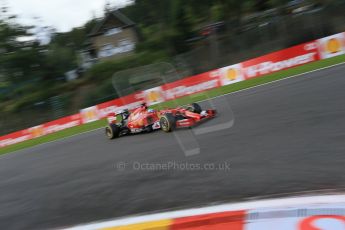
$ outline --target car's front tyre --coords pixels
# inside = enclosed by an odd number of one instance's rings
[[[176,124],[176,120],[174,116],[172,114],[168,113],[166,114],[164,114],[160,119],[160,123],[161,129],[165,132],[169,132],[173,131],[174,128],[175,130]]]

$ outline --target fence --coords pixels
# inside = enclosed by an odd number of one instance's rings
[[[198,47],[189,52],[179,55],[180,62],[182,60],[191,72],[195,74],[228,65],[232,63],[238,63],[248,59],[296,45],[345,31],[345,1],[333,1],[333,3],[322,8],[315,8],[305,12],[297,14],[280,14],[277,9],[266,12],[244,19],[238,26],[234,28],[234,23],[226,22],[224,30],[210,36],[206,39],[201,41]]]

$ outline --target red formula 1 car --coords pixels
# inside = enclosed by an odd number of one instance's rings
[[[105,130],[108,138],[113,139],[125,135],[144,132],[151,132],[155,130],[161,129],[166,132],[170,132],[179,127],[191,127],[204,120],[212,118],[216,115],[216,110],[202,110],[200,106],[196,103],[192,103],[192,104],[185,106],[172,109],[168,109],[157,111],[149,108],[144,104],[130,112],[128,109],[124,110],[116,114],[109,114],[108,119],[109,123]]]

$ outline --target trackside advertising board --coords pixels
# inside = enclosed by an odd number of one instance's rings
[[[219,71],[219,75],[221,86],[232,84],[245,80],[243,71],[242,64],[235,64],[237,65],[233,65],[222,68]]]
[[[30,128],[10,134],[0,137],[0,147],[4,147],[22,142],[28,140],[30,140],[36,138],[53,133],[69,128],[81,125],[82,123],[81,117],[79,113],[74,115],[68,116],[63,118]]]
[[[345,33],[340,33],[334,35],[279,51],[246,61],[204,73],[189,77],[140,92],[138,92],[94,106],[80,110],[80,113],[20,131],[0,137],[0,148],[4,147],[42,136],[79,125],[99,120],[105,118],[110,113],[117,112],[125,108],[131,109],[136,107],[145,101],[148,105],[153,105],[185,96],[206,91],[212,89],[250,79],[313,62],[321,59],[325,59],[340,55],[345,53]]]
[[[0,137],[0,148],[15,144],[32,139],[34,139],[33,138],[29,132],[28,130],[24,130],[16,132]]]
[[[318,49],[318,44],[315,40],[311,42],[289,48],[281,51],[276,52],[260,57],[243,62],[242,65],[245,79],[249,79],[269,74],[283,70],[302,65],[319,60],[320,60]]]
[[[190,77],[174,82],[166,84],[162,86],[163,93],[165,97],[165,100],[171,100],[179,98],[185,96],[206,91],[215,88],[220,87],[219,76],[219,71],[217,70],[213,70],[215,71],[211,71]]]
[[[320,55],[322,59],[325,59],[333,57],[340,55],[345,54],[345,33],[341,33],[337,34],[324,38],[318,40],[318,46]]]

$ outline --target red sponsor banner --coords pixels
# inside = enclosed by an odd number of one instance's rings
[[[123,97],[106,102],[87,108],[80,110],[82,120],[82,124],[91,122],[105,118],[111,113],[115,113],[125,108],[129,108],[137,106],[141,103],[143,102],[143,97],[142,92],[138,92]]]
[[[32,136],[28,129],[24,129],[26,130],[23,130],[13,133],[0,137],[0,148],[15,144],[28,140],[32,139]]]
[[[0,147],[4,147],[15,144],[25,141],[40,137],[45,135],[60,131],[65,129],[81,125],[81,119],[79,114],[77,114],[66,117],[53,121],[40,125],[33,127],[20,131],[0,137]]]
[[[77,114],[65,117],[64,117],[54,121],[46,123],[42,125],[43,131],[43,135],[45,135],[57,132],[65,129],[70,128],[81,125],[82,123],[80,114]]]
[[[163,85],[162,88],[164,90],[165,98],[166,100],[170,100],[189,95],[197,93],[206,91],[211,89],[216,88],[221,86],[219,76],[220,75],[219,70],[213,70],[215,71],[211,71],[190,77],[170,83]]]
[[[96,105],[97,115],[98,119],[102,119],[107,117],[110,113],[115,113],[126,108],[126,109],[130,109],[134,108],[138,106],[142,103],[144,102],[144,97],[143,92],[137,92],[132,94],[116,99],[100,104]]]
[[[106,118],[110,113],[115,113],[118,109],[118,108],[122,106],[123,104],[120,99],[114,99],[116,100],[112,100],[98,105],[97,106],[99,116],[99,120],[100,119]]]
[[[204,73],[183,79],[170,83],[143,91],[134,93],[111,101],[100,104],[95,107],[91,107],[80,111],[82,113],[86,112],[83,110],[92,110],[94,115],[90,120],[106,118],[109,113],[117,112],[125,108],[131,109],[136,107],[145,101],[149,105],[153,105],[159,103],[170,100],[200,92],[206,91],[210,89],[216,88],[221,86],[219,75],[219,70],[215,70]],[[84,122],[87,123],[87,122],[84,118]]]
[[[245,226],[246,211],[230,211],[226,212],[207,214],[180,218],[174,219],[172,224],[170,228],[172,230],[215,230],[213,229],[222,230],[243,230]]]
[[[253,78],[283,70],[294,67],[302,65],[319,60],[320,60],[320,56],[318,50],[318,45],[316,41],[312,41],[301,45],[296,46],[276,52],[260,57],[246,61],[242,63],[245,79]]]
[[[132,94],[121,97],[115,100],[119,100],[121,105],[121,106],[128,105],[139,102],[141,102],[139,101],[143,102],[144,98],[143,92],[139,91],[139,92],[132,93]]]

